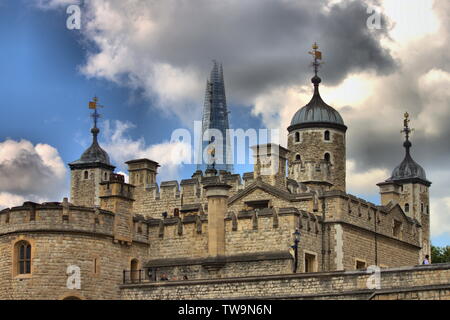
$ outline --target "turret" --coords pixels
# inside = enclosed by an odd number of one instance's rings
[[[288,159],[289,163],[289,178],[305,184],[313,189],[336,190],[340,190],[345,192],[346,186],[346,127],[343,120],[338,111],[324,102],[321,97],[319,91],[319,85],[322,80],[317,74],[320,63],[318,62],[322,57],[321,51],[317,51],[318,47],[315,43],[312,53],[314,57],[313,65],[315,69],[315,76],[311,79],[314,86],[314,93],[310,102],[305,106],[298,110],[292,119],[291,124],[288,128],[288,148],[291,152]]]
[[[128,166],[129,178],[129,183],[135,186],[146,187],[155,184],[156,180],[157,170],[160,166],[157,162],[147,159],[140,159],[136,160],[132,160],[125,162]]]
[[[412,130],[409,126],[409,114],[405,112],[404,127],[402,131],[405,135],[405,141],[403,145],[405,149],[405,156],[402,162],[394,169],[390,178],[383,182],[378,184],[381,196],[381,204],[385,206],[390,203],[395,204],[399,204],[407,216],[418,221],[422,226],[422,230],[421,239],[422,247],[421,258],[427,254],[430,255],[430,246],[429,239],[430,235],[429,216],[430,211],[429,206],[429,189],[431,182],[427,180],[425,170],[413,160],[410,151],[412,144],[409,139],[410,134]]]
[[[71,172],[71,201],[74,205],[91,207],[100,205],[100,183],[107,181],[109,181],[111,175],[114,171],[115,167],[111,165],[108,154],[101,148],[98,142],[98,135],[100,131],[97,127],[97,120],[99,116],[97,112],[97,97],[91,103],[90,101],[89,107],[95,111],[92,115],[94,121],[94,125],[91,131],[93,138],[91,146],[85,151],[79,159],[69,164]]]
[[[271,143],[269,144],[264,144],[253,146],[252,145],[253,155],[255,159],[254,174],[254,179],[260,179],[265,182],[274,186],[277,186],[281,188],[286,188],[286,162],[290,151],[276,144]]]

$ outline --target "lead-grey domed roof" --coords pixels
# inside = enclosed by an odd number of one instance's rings
[[[73,162],[69,164],[70,166],[85,165],[102,165],[111,166],[109,156],[106,151],[102,149],[98,143],[97,136],[99,132],[98,128],[94,127],[91,131],[93,135],[93,141],[90,147],[84,151],[80,159]]]
[[[388,180],[389,181],[407,180],[414,179],[419,179],[427,182],[425,170],[418,164],[413,160],[410,154],[411,143],[408,139],[404,144],[406,151],[405,157],[401,164],[394,169],[391,176]]]
[[[335,109],[324,102],[321,97],[319,91],[319,84],[322,80],[317,76],[311,78],[315,88],[313,97],[309,103],[296,112],[292,119],[290,129],[297,129],[303,127],[313,127],[316,125],[321,127],[325,126],[336,127],[345,131],[347,129],[341,116]]]

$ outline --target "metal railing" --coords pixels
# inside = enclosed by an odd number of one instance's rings
[[[145,281],[147,282],[152,280],[152,276],[150,273],[150,276],[146,270],[123,270],[123,284],[132,284],[141,283]]]

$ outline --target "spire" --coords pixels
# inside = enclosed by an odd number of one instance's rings
[[[94,111],[91,115],[91,116],[93,120],[93,127],[91,130],[91,132],[93,136],[93,144],[97,144],[98,146],[98,140],[97,138],[98,134],[100,131],[97,126],[98,119],[102,116],[97,112],[97,108],[102,106],[98,104],[98,99],[99,98],[95,97],[89,103],[89,109],[94,109]]]
[[[200,162],[197,167],[198,170],[214,169],[232,172],[233,168],[231,162],[230,139],[228,130],[229,128],[228,114],[225,91],[223,68],[222,64],[213,59],[213,66],[211,70],[209,78],[206,83],[205,98],[202,121],[202,135],[200,143],[202,147],[198,152]],[[219,130],[222,134],[222,140],[217,139],[214,135],[214,131],[210,131],[211,135],[208,141],[203,141],[203,134],[207,138],[209,129],[214,129]],[[204,150],[208,158],[204,159]]]
[[[313,51],[307,52],[313,56],[312,68],[313,66],[314,70],[314,76],[311,80],[314,85],[314,93],[315,95],[319,95],[319,89],[318,89],[320,82],[321,84],[321,79],[318,75],[318,70],[322,63],[318,61],[323,59],[322,58],[322,52],[318,51],[319,47],[316,42],[315,42],[312,47]]]
[[[402,131],[400,132],[405,134],[405,141],[403,145],[405,148],[406,153],[405,155],[406,157],[410,157],[410,149],[412,145],[412,144],[409,140],[410,133],[415,130],[409,127],[409,123],[410,121],[408,112],[407,111],[404,115],[404,127]]]
[[[429,185],[431,184],[426,178],[425,170],[418,164],[412,159],[410,150],[413,145],[409,139],[412,131],[413,133],[414,129],[410,128],[409,122],[410,124],[409,114],[406,112],[404,115],[403,128],[400,132],[405,134],[405,140],[403,144],[405,151],[405,156],[402,162],[393,171],[391,177],[386,181],[405,181],[418,180],[422,183]]]
[[[89,109],[93,109],[95,111],[90,115],[93,120],[93,126],[91,131],[93,138],[91,146],[83,153],[80,159],[69,164],[73,169],[79,166],[94,165],[92,164],[105,166],[109,168],[113,168],[110,163],[109,157],[107,153],[100,146],[98,142],[98,135],[100,131],[97,125],[100,115],[97,110],[100,107],[104,107],[98,104],[98,98],[94,97],[88,104]]]
[[[322,52],[318,50],[319,46],[315,42],[312,47],[313,51],[308,52],[313,56],[313,61],[311,65],[314,69],[314,76],[311,80],[314,85],[314,93],[312,98],[308,104],[297,111],[291,120],[291,124],[288,128],[289,132],[303,128],[320,127],[331,128],[335,128],[341,131],[346,132],[347,129],[341,116],[338,111],[324,102],[319,93],[319,85],[322,80],[318,75],[319,67],[323,64],[319,61],[322,60]]]

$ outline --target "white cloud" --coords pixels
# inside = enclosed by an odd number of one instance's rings
[[[12,204],[17,205],[24,199],[32,201],[43,201],[56,200],[63,196],[66,173],[66,169],[62,160],[57,150],[52,146],[45,144],[40,144],[34,145],[30,142],[26,140],[15,141],[9,139],[0,143],[0,207],[5,207]]]
[[[104,121],[104,133],[105,141],[101,144],[116,164],[123,166],[124,162],[130,160],[143,158],[147,158],[156,161],[161,165],[158,176],[160,180],[170,180],[179,179],[180,172],[182,163],[190,163],[191,159],[191,145],[183,142],[172,142],[168,141],[158,144],[147,146],[143,138],[135,140],[128,136],[126,132],[135,127],[132,123],[128,122],[114,121],[112,125],[109,121]]]
[[[389,35],[395,40],[404,44],[407,42],[414,41],[430,34],[437,32],[439,28],[439,22],[433,10],[434,0],[382,0],[382,6],[385,13],[394,21],[394,25]]]
[[[347,164],[347,188],[349,193],[359,195],[371,195],[373,196],[378,195],[379,191],[378,187],[376,184],[386,180],[390,176],[390,172],[384,168],[373,168],[367,171],[363,172],[359,172],[355,170],[355,160],[348,160],[346,166]]]
[[[450,73],[437,69],[433,69],[420,77],[419,82],[419,87],[424,106],[418,117],[418,125],[425,131],[426,135],[433,136],[439,136],[448,126],[448,118],[444,116],[449,112],[450,100],[450,91],[447,89],[450,88]]]
[[[440,236],[447,233],[450,237],[450,197],[445,197],[439,198],[431,197],[430,201],[431,207],[430,215],[431,227],[431,233],[433,237]]]

